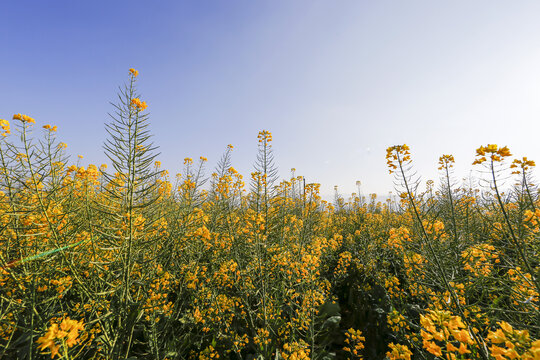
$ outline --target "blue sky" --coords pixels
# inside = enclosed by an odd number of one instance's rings
[[[265,128],[273,133],[275,155],[281,177],[287,177],[292,166],[309,181],[322,183],[322,194],[331,195],[335,184],[345,196],[356,190],[355,181],[361,179],[363,192],[384,195],[394,188],[384,158],[387,146],[406,143],[411,147],[415,168],[424,180],[437,178],[437,158],[449,152],[456,157],[456,178],[469,174],[477,146],[492,143],[509,146],[514,155],[540,160],[538,141],[540,110],[540,2],[534,1],[260,1],[18,1],[4,1],[0,6],[0,118],[10,118],[14,112],[34,116],[38,126],[45,124],[59,125],[58,135],[72,155],[84,154],[83,164],[106,162],[101,147],[106,137],[105,126],[118,86],[127,81],[129,67],[140,70],[138,85],[143,99],[148,103],[155,143],[160,146],[162,164],[173,173],[181,170],[183,157],[207,156],[210,171],[229,143],[234,145],[233,164],[248,179],[256,156],[257,132]]]

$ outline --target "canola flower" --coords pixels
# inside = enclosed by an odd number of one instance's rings
[[[477,158],[472,165],[481,164],[487,160],[486,157],[487,156],[494,162],[502,162],[503,158],[508,157],[512,155],[509,150],[507,146],[502,147],[498,147],[498,145],[494,144],[489,144],[485,146],[480,146],[476,151]]]
[[[443,311],[431,310],[429,313],[420,317],[420,322],[423,328],[421,334],[423,341],[423,347],[430,353],[439,357],[443,356],[443,352],[448,354],[452,358],[456,358],[457,354],[464,355],[470,353],[469,346],[474,343],[470,334],[467,330],[461,318],[453,315],[447,311]]]
[[[22,114],[18,113],[20,114],[14,114],[13,116],[13,120],[19,120],[26,123],[33,124],[35,123],[35,119],[32,118],[26,115]]]
[[[438,170],[441,170],[447,168],[451,168],[454,166],[455,160],[453,156],[454,155],[442,155],[439,159],[439,165]]]
[[[66,316],[60,323],[56,322],[52,323],[45,335],[39,338],[36,342],[39,344],[38,349],[43,351],[48,350],[51,355],[51,359],[53,359],[57,356],[68,358],[68,349],[78,344],[81,340],[79,331],[84,331],[85,326],[82,321],[73,320]]]
[[[533,161],[528,159],[527,157],[523,157],[522,159],[514,159],[511,165],[510,164],[510,168],[515,168],[517,169],[512,172],[512,174],[519,174],[527,172],[530,168],[535,167],[535,162]]]
[[[343,350],[350,354],[351,358],[356,359],[362,359],[361,351],[364,347],[365,337],[362,336],[362,332],[360,330],[356,330],[351,327],[346,333],[346,337],[345,342],[347,346],[344,347]]]
[[[10,125],[9,121],[8,121],[4,119],[0,119],[0,127],[1,127],[3,131],[1,135],[4,137],[6,137],[9,133],[10,135]]]
[[[536,360],[540,358],[540,340],[532,341],[527,330],[516,330],[511,325],[503,321],[498,323],[499,329],[490,332],[487,337],[491,344],[490,348],[491,354],[496,360],[517,359],[532,360]]]
[[[389,360],[411,360],[411,357],[413,354],[407,346],[405,345],[390,343],[389,345],[389,349],[390,349],[386,354]]]
[[[138,112],[139,111],[144,111],[147,107],[147,105],[145,101],[142,101],[138,98],[133,98],[131,101],[132,106],[136,108]]]
[[[402,165],[411,162],[410,148],[405,144],[401,145],[397,145],[387,148],[386,152],[386,156],[387,164],[389,168],[389,173],[391,174],[395,172],[400,164]]]

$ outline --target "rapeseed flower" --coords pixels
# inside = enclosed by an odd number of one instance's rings
[[[131,102],[133,107],[137,108],[137,111],[142,111],[146,109],[147,107],[147,106],[146,102],[142,101],[138,98],[135,98],[131,100]]]
[[[10,133],[10,125],[9,121],[8,121],[4,119],[0,119],[0,127],[5,131],[1,134],[4,138],[5,137]]]
[[[80,342],[79,331],[83,331],[85,326],[82,321],[73,320],[68,317],[62,320],[60,324],[56,323],[56,322],[51,325],[44,336],[40,337],[37,341],[39,345],[37,349],[43,351],[47,349],[51,352],[51,359],[58,355],[61,347],[71,348],[72,347]]]
[[[19,114],[14,114],[13,117],[14,120],[20,120],[27,123],[35,123],[35,120],[32,118],[26,115],[18,113]]]

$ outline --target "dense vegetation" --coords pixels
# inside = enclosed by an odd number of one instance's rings
[[[173,179],[161,168],[149,132],[146,106],[136,91],[137,71],[131,68],[129,82],[121,91],[108,128],[109,137],[103,148],[110,161],[109,166],[69,164],[64,143],[57,142],[55,126],[45,125],[36,138],[33,118],[19,114],[0,122],[3,131],[0,149],[0,358],[127,359],[372,359],[540,359],[539,260],[540,198],[530,173],[535,163],[525,158],[511,162],[509,148],[490,145],[479,147],[474,167],[482,167],[486,175],[480,185],[458,184],[452,176],[453,156],[440,156],[441,186],[429,181],[423,190],[415,177],[408,146],[391,146],[387,152],[388,165],[400,193],[398,201],[376,202],[374,195],[366,200],[359,193],[346,200],[338,194],[331,205],[320,198],[317,184],[308,184],[293,171],[289,180],[279,182],[272,154],[272,135],[266,131],[260,132],[255,169],[247,183],[232,165],[233,146],[229,145],[214,172],[205,177],[206,158],[184,160],[185,169]],[[515,185],[500,189],[502,180]]]

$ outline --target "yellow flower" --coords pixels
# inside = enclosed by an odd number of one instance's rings
[[[486,156],[485,158],[486,153],[492,154],[489,156],[493,162],[500,162],[505,157],[511,156],[511,154],[508,147],[506,146],[500,148],[495,144],[489,144],[485,147],[481,145],[476,151],[476,156],[480,157],[474,161],[472,165],[480,164],[486,161]]]
[[[455,333],[454,336],[457,340],[463,343],[472,343],[472,341],[469,332],[463,329],[459,330],[461,331]]]
[[[506,146],[505,146],[501,148],[496,152],[502,157],[507,157],[513,155],[510,152],[508,147]]]
[[[410,148],[405,144],[401,145],[397,145],[387,148],[386,152],[386,156],[387,164],[390,168],[389,172],[392,173],[397,169],[398,165],[408,164],[411,162],[410,151],[409,153]]]
[[[266,130],[263,130],[259,132],[258,137],[260,143],[265,142],[271,142],[272,140],[272,133]]]
[[[506,332],[511,333],[513,330],[512,326],[508,323],[504,321],[503,321],[499,323],[500,327]]]
[[[498,329],[494,332],[490,332],[488,336],[488,339],[492,341],[490,342],[497,344],[505,342],[507,339],[506,340],[506,336],[504,333],[501,329]]]
[[[2,119],[0,119],[0,126],[4,131],[1,135],[5,137],[6,136],[10,133],[10,125],[9,121]]]
[[[35,120],[32,118],[26,115],[22,114],[18,113],[20,114],[14,114],[13,117],[14,120],[20,120],[27,123],[35,123]]]
[[[423,345],[426,350],[430,353],[436,356],[442,356],[442,351],[441,347],[437,345],[433,342],[428,341],[424,341]]]
[[[486,161],[486,158],[484,157],[483,157],[476,159],[473,163],[473,165],[480,164]]]
[[[43,128],[49,130],[51,132],[56,132],[57,130],[57,126],[52,126],[48,124],[47,124],[43,126]]]
[[[466,344],[462,342],[461,344],[460,342],[460,348],[459,346],[458,352],[462,355],[467,354],[465,353],[470,353],[469,349],[468,351]]]
[[[403,345],[391,343],[389,345],[390,351],[387,352],[386,356],[391,360],[411,360],[412,353],[406,345]]]
[[[523,157],[521,160],[517,159],[516,158],[510,166],[510,168],[520,168],[524,171],[529,170],[530,167],[535,167],[535,162],[531,160],[527,160],[529,159],[527,157]],[[515,174],[521,174],[521,170],[517,170],[511,173]]]
[[[132,68],[129,69],[130,73],[134,76],[132,77],[137,77],[139,72],[136,70]]]
[[[485,156],[485,148],[483,146],[479,146],[481,147],[476,150],[477,156]]]
[[[438,169],[441,170],[446,167],[451,168],[452,168],[455,161],[453,155],[442,155],[439,159],[439,165],[440,165]]]
[[[485,151],[492,153],[496,152],[498,147],[496,144],[488,144],[486,148],[485,147]]]
[[[132,106],[137,108],[138,111],[142,111],[146,109],[147,107],[147,106],[146,102],[142,101],[138,98],[135,98],[131,100]]]

